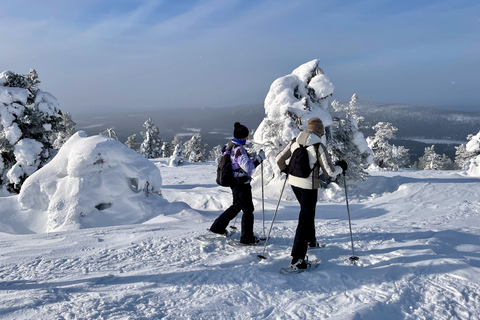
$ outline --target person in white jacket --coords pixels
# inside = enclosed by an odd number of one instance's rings
[[[322,137],[324,134],[324,127],[322,121],[318,118],[310,118],[308,122],[307,130],[302,131],[297,138],[289,142],[285,148],[276,156],[276,161],[278,166],[281,171],[287,174],[288,181],[292,188],[301,208],[294,241],[291,254],[292,258],[291,263],[291,268],[295,270],[300,269],[307,269],[310,265],[305,259],[308,247],[315,247],[319,245],[316,239],[314,222],[316,205],[318,197],[318,189],[320,185],[319,175],[323,172],[325,176],[335,179],[339,174],[344,173],[347,169],[347,163],[342,160],[333,165],[330,157],[325,146],[322,142]],[[311,173],[306,177],[300,177],[292,174],[295,170],[287,165],[287,160],[291,157],[295,150],[301,146],[306,147]]]

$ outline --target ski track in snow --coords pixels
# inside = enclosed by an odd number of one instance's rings
[[[76,231],[26,235],[0,234],[0,319],[316,319],[480,319],[480,227],[479,179],[461,176],[454,172],[374,172],[367,181],[349,190],[351,216],[355,254],[361,258],[356,267],[347,260],[352,254],[345,199],[319,203],[317,207],[316,232],[318,240],[326,242],[327,247],[309,252],[310,259],[319,258],[323,262],[317,270],[296,275],[280,275],[278,269],[289,264],[299,207],[296,201],[282,201],[265,253],[267,260],[258,260],[257,255],[263,253],[264,247],[232,247],[223,239],[203,243],[195,238],[205,232],[215,218],[230,205],[230,190],[213,185],[215,168],[212,164],[188,165],[176,168],[167,167],[159,163],[164,185],[162,195],[176,208],[192,208],[171,213],[168,220],[154,219],[144,224],[86,229]],[[278,193],[266,193],[265,208],[265,225],[268,230],[278,199]],[[259,236],[263,233],[260,192],[254,192],[256,211],[255,230]],[[376,196],[362,196],[365,186],[376,192]]]

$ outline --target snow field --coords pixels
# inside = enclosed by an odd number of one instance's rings
[[[394,172],[372,172],[368,180],[348,189],[355,254],[360,257],[359,265],[353,266],[347,259],[352,255],[346,208],[342,188],[331,185],[331,190],[319,196],[316,222],[317,240],[327,242],[326,248],[309,251],[309,259],[320,258],[322,263],[318,270],[296,275],[280,275],[279,269],[289,264],[299,208],[287,184],[265,253],[267,260],[258,260],[257,255],[263,253],[263,247],[234,247],[221,240],[204,243],[196,239],[231,202],[229,189],[214,185],[215,169],[214,163],[188,164],[178,167],[167,167],[168,158],[154,161],[161,172],[163,182],[162,193],[168,204],[158,216],[142,224],[105,227],[35,234],[0,233],[0,319],[331,319],[478,319],[480,315],[480,228],[479,180],[461,175],[457,172],[406,171]],[[267,233],[281,191],[277,188],[265,188],[265,228]],[[257,185],[254,192],[256,234],[263,235],[261,192]],[[1,198],[13,211],[15,197]],[[235,225],[240,226],[240,215]]]

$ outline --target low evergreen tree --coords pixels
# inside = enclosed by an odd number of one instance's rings
[[[184,146],[184,155],[188,160],[190,162],[205,162],[205,155],[206,149],[204,144],[200,133],[195,133],[190,140],[185,143]]]
[[[480,155],[480,147],[478,148],[473,147],[467,148],[467,145],[468,144],[474,145],[475,141],[478,141],[477,136],[480,136],[480,132],[475,136],[471,134],[467,136],[467,144],[466,144],[461,144],[460,146],[456,147],[455,162],[455,168],[460,170],[464,170],[465,168],[464,167],[467,162],[479,155]]]
[[[138,135],[134,134],[128,137],[126,142],[125,143],[126,146],[135,151],[138,151],[137,142],[137,136]]]
[[[177,144],[171,157],[170,158],[169,166],[177,166],[181,165],[185,162],[185,158],[182,155],[183,152],[182,147],[182,143],[178,143],[180,144]]]
[[[375,136],[367,138],[367,142],[372,151],[373,151],[375,164],[381,168],[396,170],[400,167],[405,167],[408,163],[408,150],[403,147],[396,147],[388,143],[388,140],[395,138],[395,133],[398,129],[388,122],[378,122],[373,128],[375,131]]]
[[[208,159],[212,161],[216,161],[215,162],[217,165],[219,161],[221,156],[222,156],[222,146],[220,145],[218,145],[211,149],[209,153],[209,157]]]
[[[172,143],[165,141],[164,141],[161,148],[161,157],[168,158],[172,156],[174,150],[173,147]]]
[[[161,156],[161,150],[162,142],[159,136],[159,130],[157,126],[156,126],[150,117],[144,124],[146,131],[141,133],[144,139],[140,147],[139,153],[144,155],[148,159],[157,158]]]
[[[0,169],[0,187],[4,187],[10,192],[18,193],[25,179],[49,161],[56,153],[54,144],[62,128],[62,115],[56,98],[49,93],[41,91],[38,87],[40,83],[36,72],[33,68],[27,75],[20,75],[7,70],[0,74]]]
[[[346,119],[334,119],[334,125],[327,134],[327,147],[332,155],[332,161],[344,160],[348,163],[347,177],[354,180],[364,180],[368,174],[366,168],[374,162],[373,152],[368,146],[363,134],[359,129],[357,119],[363,119],[356,115],[357,108],[356,105],[359,97],[354,93],[347,107],[337,102],[336,100],[331,103],[336,112],[345,112]]]
[[[419,158],[418,162],[414,166],[415,169],[424,170],[447,170],[452,168],[452,161],[444,153],[442,156],[436,153],[434,149],[434,144],[430,147],[425,147],[425,151],[423,156]]]
[[[74,134],[75,134],[76,130],[75,128],[76,124],[73,120],[71,114],[68,112],[64,112],[66,113],[61,113],[61,120],[58,127],[58,133],[57,131],[55,142],[53,143],[53,147],[58,150],[59,150],[68,139]]]

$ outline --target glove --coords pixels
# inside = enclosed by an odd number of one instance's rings
[[[264,161],[262,160],[265,160],[266,156],[264,151],[263,150],[259,150],[261,151],[257,154],[256,158],[260,163]]]
[[[343,172],[342,172],[344,176],[347,170],[348,166],[346,162],[347,161],[341,160],[340,160],[335,163],[335,165],[336,165],[341,167]]]
[[[280,171],[283,173],[287,175],[288,175],[289,171],[289,167],[287,164],[286,167],[282,170]]]

